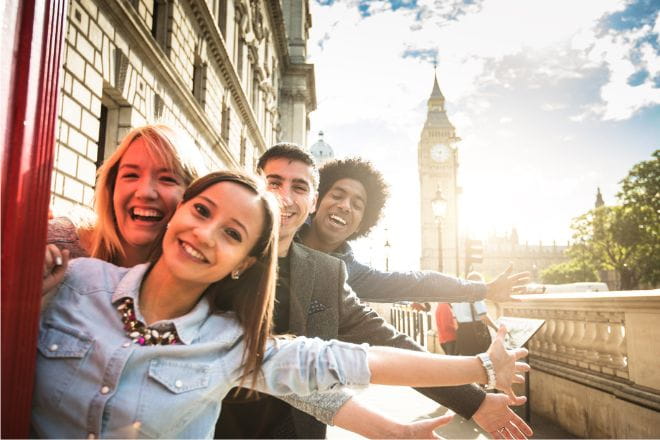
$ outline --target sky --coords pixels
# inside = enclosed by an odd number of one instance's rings
[[[361,156],[373,162],[391,184],[391,197],[379,227],[368,239],[357,243],[358,252],[380,267],[385,239],[391,244],[390,269],[417,268],[420,254],[419,179],[417,172],[417,148],[433,84],[435,59],[439,85],[446,99],[446,110],[459,138],[459,218],[461,235],[484,239],[493,234],[503,235],[515,227],[522,242],[566,244],[571,239],[570,221],[593,207],[598,186],[607,204],[615,204],[619,183],[635,163],[649,159],[660,143],[660,1],[654,0],[462,0],[310,0],[312,19],[307,60],[315,65],[317,108],[311,115],[310,145],[317,141],[320,129],[338,157]]]

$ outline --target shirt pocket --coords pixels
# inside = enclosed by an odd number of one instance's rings
[[[218,408],[221,397],[212,398],[213,382],[218,379],[216,370],[212,369],[210,363],[196,362],[185,360],[169,360],[163,358],[150,360],[145,386],[141,388],[137,419],[140,423],[140,435],[150,437],[177,437],[177,433],[184,431],[191,422],[199,423],[197,418],[207,416],[211,407]],[[215,420],[209,423],[215,424]]]
[[[43,325],[39,338],[38,345],[37,369],[35,383],[35,391],[36,403],[58,407],[65,389],[71,391],[71,386],[87,355],[94,343],[94,339],[76,329],[51,323]]]

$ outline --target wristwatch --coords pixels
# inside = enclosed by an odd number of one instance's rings
[[[488,382],[485,386],[486,389],[489,390],[495,389],[496,383],[496,377],[494,368],[491,360],[487,353],[481,353],[476,355],[481,362],[487,374]]]

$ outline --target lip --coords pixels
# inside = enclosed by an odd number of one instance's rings
[[[203,264],[209,264],[209,262],[202,252],[199,251],[196,247],[192,245],[188,242],[184,240],[177,238],[177,241],[180,252],[185,258],[196,263]],[[197,256],[191,254],[191,251],[200,255],[202,259]]]
[[[150,206],[132,206],[127,209],[126,215],[129,219],[137,224],[145,226],[156,226],[160,227],[160,223],[167,217],[161,208]]]
[[[345,218],[336,214],[329,214],[326,218],[326,222],[330,227],[334,229],[341,230],[347,228],[349,225],[349,221]],[[346,224],[342,224],[334,220],[333,218],[338,218],[344,221],[345,223]]]

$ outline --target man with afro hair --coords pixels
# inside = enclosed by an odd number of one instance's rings
[[[468,300],[473,301],[486,298],[496,301],[503,300],[499,286],[503,279],[515,279],[514,293],[527,280],[528,274],[524,273],[511,275],[511,267],[493,282],[486,284],[464,280],[433,271],[383,272],[357,261],[349,242],[367,235],[379,220],[389,194],[388,187],[381,173],[369,162],[360,158],[349,158],[326,163],[320,170],[318,196],[316,210],[311,219],[299,232],[299,238],[303,244],[313,249],[328,253],[344,261],[348,271],[348,283],[362,300],[376,302],[395,302],[403,299],[419,302],[458,302]]]

